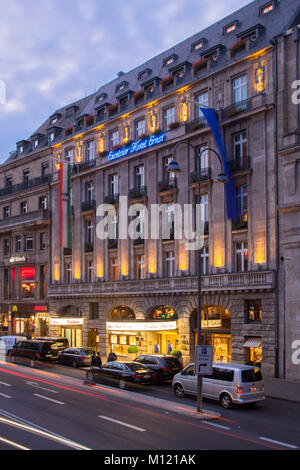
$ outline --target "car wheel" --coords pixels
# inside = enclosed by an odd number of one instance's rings
[[[77,368],[78,366],[78,364],[76,360],[73,360],[72,363],[73,368]]]
[[[229,394],[225,393],[223,393],[220,397],[220,402],[223,407],[227,409],[229,409],[232,405],[232,400]]]
[[[174,392],[176,396],[181,398],[182,397],[185,395],[183,386],[181,384],[177,383],[178,384],[175,384],[174,388]]]
[[[124,379],[120,379],[119,384],[119,388],[123,390],[127,389],[126,388],[126,381]]]

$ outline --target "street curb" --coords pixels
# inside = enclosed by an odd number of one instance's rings
[[[187,405],[178,405],[171,401],[154,397],[150,397],[147,395],[120,389],[118,391],[123,394],[124,394],[124,398],[133,400],[136,403],[141,403],[147,406],[154,406],[169,412],[179,413],[180,414],[201,420],[213,420],[218,419],[222,416],[220,413],[212,412],[204,409],[202,413],[198,413],[194,408]],[[95,382],[84,380],[83,384],[87,386],[97,387],[97,384]],[[105,387],[108,391],[111,390],[115,390],[113,388],[101,385],[101,387]]]
[[[300,404],[300,400],[294,400],[289,398],[281,397],[277,396],[265,395],[266,398],[276,399],[277,400],[286,401],[291,403]]]

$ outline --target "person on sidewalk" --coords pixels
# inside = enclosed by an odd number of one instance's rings
[[[170,340],[168,340],[168,354],[172,354],[171,353],[173,349],[173,348],[172,344]]]
[[[112,362],[117,360],[117,357],[115,353],[111,350],[108,356],[108,362]]]
[[[95,359],[96,361],[96,366],[100,368],[102,367],[102,361],[100,355],[100,354],[98,351]]]
[[[91,362],[91,366],[97,366],[96,355],[94,350],[92,355]]]

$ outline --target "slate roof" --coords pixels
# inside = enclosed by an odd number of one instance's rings
[[[127,85],[122,94],[129,90],[137,91],[141,89],[144,81],[150,82],[153,77],[163,78],[171,74],[169,70],[182,63],[192,63],[200,59],[205,52],[221,44],[228,50],[244,32],[258,26],[262,26],[262,32],[256,41],[251,44],[251,53],[261,49],[269,45],[274,37],[278,36],[298,22],[300,15],[300,0],[273,0],[274,6],[273,11],[264,15],[260,14],[261,8],[269,4],[272,0],[255,0],[219,21],[187,39],[124,74],[120,74],[117,78],[99,88],[96,93],[61,108],[51,114],[52,118],[56,113],[61,115],[55,126],[60,127],[62,130],[74,125],[74,121],[80,116],[95,114],[95,107],[99,107],[99,103],[96,104],[96,98],[105,93],[104,103],[115,103],[119,94],[117,86],[126,81]],[[222,69],[225,65],[229,65],[242,57],[249,54],[249,51],[241,51],[237,57],[227,58],[225,53],[221,54],[220,58],[214,65],[214,70]],[[51,126],[50,117],[33,133],[47,134],[47,129]],[[224,29],[235,21],[237,25],[236,29],[230,33],[224,35]],[[75,104],[78,108],[72,116],[67,117],[66,110]],[[193,51],[192,45],[204,39],[204,44],[202,48]],[[139,80],[139,74],[148,68],[152,72],[143,79]],[[56,136],[55,143],[64,140],[64,135],[62,131]],[[173,56],[175,60],[170,66],[165,64],[166,59]],[[189,75],[186,83],[182,83],[181,86],[195,79]],[[9,161],[18,157],[17,153],[10,156]],[[41,145],[48,146],[47,137]],[[209,72],[204,71],[203,76]],[[132,108],[136,107],[132,103]],[[107,118],[104,122],[111,119]]]

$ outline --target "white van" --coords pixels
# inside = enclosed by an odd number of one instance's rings
[[[4,337],[0,337],[0,350],[5,349],[5,354],[8,355],[9,355],[14,346],[17,342],[22,340],[26,340],[27,338],[23,336],[2,336]]]
[[[203,377],[203,397],[220,401],[224,408],[230,408],[232,404],[248,404],[257,402],[265,399],[264,392],[264,385],[261,370],[257,367],[231,363],[213,363],[213,375]],[[181,397],[185,395],[197,395],[197,377],[194,370],[194,364],[192,363],[174,377],[172,384],[174,392],[177,397]]]

